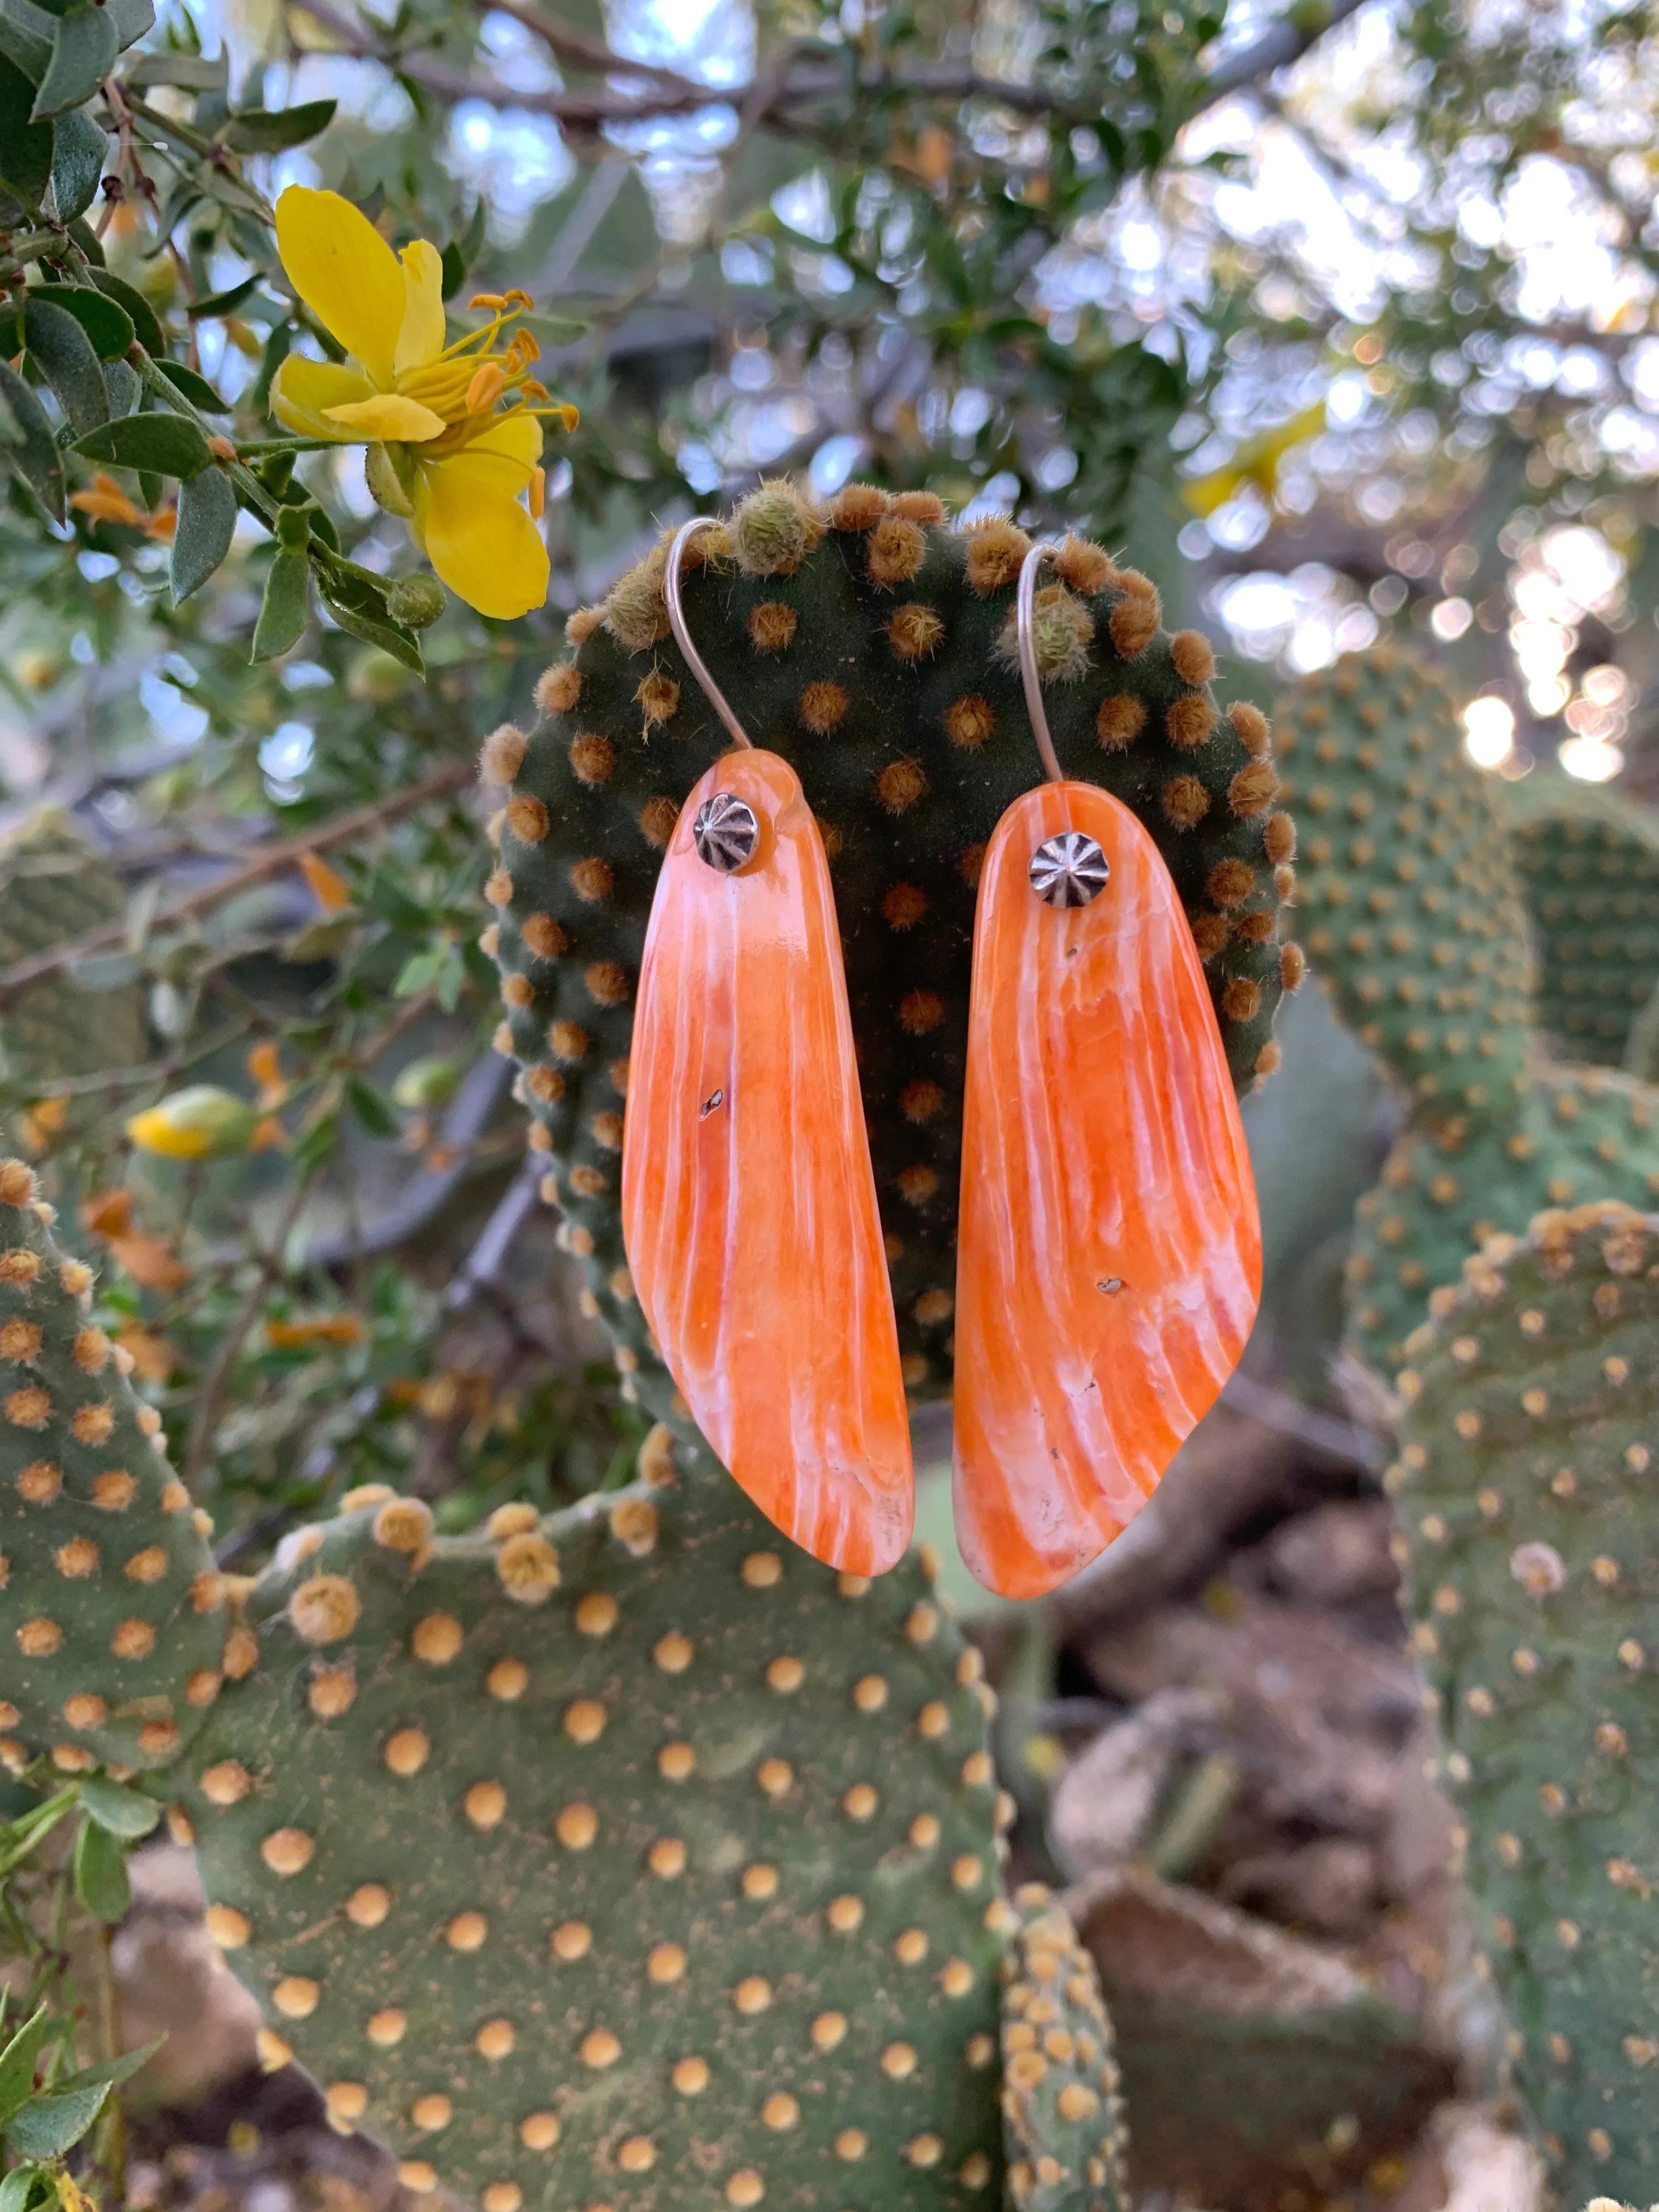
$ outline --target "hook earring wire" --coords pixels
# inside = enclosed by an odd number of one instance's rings
[[[696,535],[718,526],[716,517],[694,517],[678,529],[669,548],[664,580],[665,599],[671,630],[690,670],[738,748],[752,750],[753,745],[691,639],[684,617],[681,594],[681,565],[684,548]]]
[[[1018,650],[1024,696],[1034,738],[1048,781],[1058,783],[1065,781],[1053,744],[1042,695],[1040,676],[1036,662],[1034,629],[1035,599],[1038,573],[1045,562],[1060,549],[1054,541],[1041,540],[1032,545],[1022,563],[1018,583],[1016,607]]]

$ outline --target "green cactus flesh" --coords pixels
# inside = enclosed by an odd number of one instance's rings
[[[1652,1497],[1659,1441],[1659,1218],[1600,1204],[1538,1217],[1528,1242],[1500,1238],[1464,1265],[1462,1283],[1436,1296],[1437,1319],[1413,1337],[1398,1387],[1405,1407],[1401,1453],[1387,1480],[1398,1498],[1419,1654],[1440,1706],[1449,1780],[1467,1833],[1467,1869],[1497,1985],[1508,2008],[1515,2075],[1545,2135],[1564,2195],[1594,2188],[1645,2194],[1659,2168],[1659,1868],[1652,1809],[1659,1771],[1659,1559]]]
[[[58,947],[122,915],[126,901],[119,882],[54,810],[44,810],[0,845],[0,969]],[[146,1057],[148,1036],[143,988],[132,981],[93,994],[70,976],[43,978],[0,1015],[0,1073],[44,1091],[57,1079],[139,1062]]]
[[[1575,1060],[1629,1066],[1633,1027],[1659,982],[1659,822],[1636,803],[1557,778],[1533,777],[1511,792],[1510,842],[1533,922],[1539,957],[1534,1017],[1562,1055]]]
[[[700,543],[684,587],[689,629],[750,735],[788,758],[823,830],[841,927],[866,1116],[909,1387],[942,1390],[951,1378],[955,1227],[975,882],[981,853],[1003,810],[1042,776],[1012,652],[1014,583],[1027,538],[1006,520],[964,534],[939,528],[937,501],[851,487],[823,510],[781,484],[764,488]],[[503,1048],[515,1052],[568,1244],[584,1261],[591,1299],[654,1411],[672,1402],[628,1278],[618,1218],[619,1153],[635,988],[661,851],[688,791],[730,741],[666,633],[660,550],[572,625],[580,647],[538,687],[546,719],[530,738],[507,728],[485,745],[484,772],[512,793],[497,821],[499,862],[487,890],[500,915],[483,939],[503,968]],[[1103,785],[1133,808],[1157,841],[1193,921],[1236,1083],[1245,1085],[1275,1062],[1269,1026],[1284,981],[1300,979],[1300,952],[1277,941],[1279,902],[1293,846],[1261,714],[1249,706],[1218,713],[1209,688],[1214,656],[1196,633],[1164,634],[1155,591],[1093,547],[1069,540],[1038,603],[1037,640],[1054,744],[1066,772]]]
[[[682,1487],[580,1507],[550,1522],[509,1507],[477,1539],[429,1540],[430,1516],[413,1501],[374,1499],[293,1543],[246,1601],[259,1661],[210,1714],[179,1796],[198,1848],[216,1939],[326,2095],[331,2113],[394,2146],[414,2186],[444,2182],[499,2212],[531,2205],[933,2207],[991,2203],[1002,2176],[995,2039],[1006,1905],[998,1897],[997,1808],[978,1656],[951,1625],[915,1559],[873,1583],[836,1576],[787,1547],[705,1456],[684,1451]],[[1085,2166],[1112,2132],[1105,2116],[1074,2145]]]
[[[46,1752],[70,1774],[106,1761],[129,1771],[166,1764],[221,1690],[227,1632],[222,1587],[184,1490],[160,1455],[160,1417],[137,1403],[121,1370],[131,1363],[88,1317],[90,1271],[60,1251],[48,1231],[52,1211],[36,1199],[34,1176],[22,1162],[0,1159],[0,1613],[7,1659],[0,1675],[0,1755],[14,1766]]]
[[[1609,1070],[1541,1067],[1519,1096],[1507,1124],[1449,1122],[1403,1131],[1389,1153],[1378,1188],[1360,1200],[1347,1267],[1350,1342],[1378,1372],[1387,1374],[1400,1363],[1406,1338],[1422,1321],[1436,1286],[1456,1283],[1464,1261],[1493,1233],[1520,1233],[1540,1208],[1586,1202],[1606,1194],[1643,1206],[1659,1197],[1659,1091]]]
[[[1464,755],[1451,696],[1443,679],[1385,647],[1364,659],[1347,658],[1324,678],[1311,679],[1279,708],[1278,750],[1303,830],[1297,896],[1307,915],[1307,952],[1352,1028],[1376,1051],[1407,1094],[1414,1117],[1425,1121],[1504,1120],[1522,1081],[1528,1041],[1526,926],[1492,783]]]
[[[1552,1066],[1533,1027],[1527,987],[1528,923],[1517,888],[1525,869],[1510,848],[1508,814],[1492,781],[1467,759],[1452,697],[1443,681],[1386,647],[1307,684],[1280,708],[1279,748],[1304,827],[1297,893],[1309,909],[1308,953],[1341,1013],[1401,1088],[1408,1116],[1374,1191],[1361,1200],[1347,1268],[1349,1345],[1380,1373],[1392,1372],[1435,1287],[1456,1281],[1463,1261],[1492,1232],[1519,1233],[1538,1209],[1607,1196],[1644,1206],[1659,1194],[1659,1091],[1607,1069]]]
[[[1014,1927],[1003,1966],[1002,2100],[1008,2157],[1008,2195],[1015,2212],[1127,2212],[1128,2203],[1124,2159],[1125,2136],[1112,2035],[1092,1960],[1078,1939],[1067,1915],[1041,1884],[1018,1889],[1013,1899]]]

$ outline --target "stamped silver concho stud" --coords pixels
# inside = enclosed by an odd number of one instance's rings
[[[732,793],[716,792],[705,801],[694,818],[691,834],[699,857],[712,868],[721,873],[734,873],[753,856],[758,839],[758,823],[754,811],[747,803]]]
[[[1047,904],[1059,908],[1081,907],[1091,903],[1104,888],[1109,878],[1109,866],[1098,842],[1081,831],[1066,830],[1043,842],[1036,850],[1030,863],[1029,879],[1038,896]]]

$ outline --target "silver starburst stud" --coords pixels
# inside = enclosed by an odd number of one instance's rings
[[[758,823],[754,811],[747,803],[730,792],[716,792],[704,802],[694,819],[692,834],[696,851],[705,863],[720,873],[733,873],[752,857],[758,840]]]
[[[1079,830],[1066,830],[1043,842],[1033,854],[1028,876],[1036,895],[1053,908],[1081,907],[1091,903],[1107,884],[1110,867],[1098,842]]]

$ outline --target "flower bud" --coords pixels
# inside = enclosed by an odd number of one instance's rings
[[[187,1086],[127,1121],[125,1132],[139,1150],[168,1158],[194,1159],[234,1155],[246,1151],[259,1119],[252,1106],[216,1085]]]

